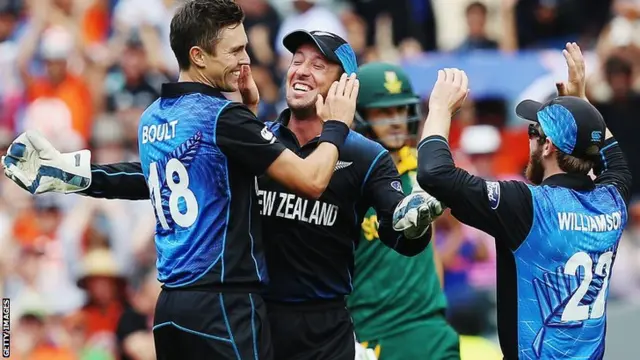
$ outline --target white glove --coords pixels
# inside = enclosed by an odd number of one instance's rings
[[[364,347],[359,343],[355,341],[355,346],[356,350],[355,359],[353,360],[377,360],[377,358],[373,349],[369,349]]]
[[[420,188],[415,184],[412,193],[406,197],[396,206],[393,216],[393,226],[394,230],[403,232],[404,236],[408,239],[416,239],[424,236],[432,222],[438,218],[443,212],[445,208],[438,200]]]
[[[37,194],[49,192],[70,193],[86,190],[91,185],[91,168],[90,164],[91,153],[88,149],[70,153],[61,153],[44,137],[36,131],[27,131],[14,140],[7,151],[7,155],[2,157],[2,164],[4,168],[5,175],[18,185],[32,194]]]

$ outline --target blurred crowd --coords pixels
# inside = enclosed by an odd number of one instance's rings
[[[628,156],[634,176],[633,196],[640,197],[640,151],[640,142],[634,139],[640,131],[640,1],[634,0],[260,0],[236,0],[245,9],[253,75],[261,92],[260,119],[273,119],[283,107],[283,76],[291,57],[280,41],[295,28],[336,32],[351,42],[361,64],[377,60],[399,63],[425,53],[443,52],[472,57],[474,51],[495,51],[507,58],[520,52],[562,48],[566,41],[575,41],[597,57],[597,67],[590,69],[588,92]],[[153,235],[155,219],[149,202],[103,201],[77,196],[47,195],[32,197],[2,176],[0,182],[0,293],[12,300],[12,359],[82,360],[115,359],[155,359],[150,321],[159,287],[156,277]],[[26,129],[39,129],[62,151],[92,148],[92,162],[103,163],[137,160],[137,126],[140,113],[159,96],[161,83],[177,79],[177,65],[169,45],[169,22],[180,0],[0,0],[0,148],[4,151],[15,136]],[[495,250],[490,236],[463,225],[447,213],[438,220],[435,242],[445,269],[445,287],[451,323],[463,334],[488,336],[495,331]],[[494,179],[521,179],[528,157],[526,128],[506,125],[511,110],[506,99],[471,98],[455,118],[450,139],[457,164],[478,175]],[[635,202],[629,213],[630,223],[619,248],[610,288],[611,301],[634,302],[640,299],[640,208]]]

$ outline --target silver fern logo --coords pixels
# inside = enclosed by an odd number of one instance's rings
[[[335,167],[334,171],[337,171],[348,167],[353,164],[351,163],[353,162],[347,162],[338,160]]]

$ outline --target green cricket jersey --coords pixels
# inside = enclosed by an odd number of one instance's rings
[[[446,301],[440,285],[433,257],[433,244],[429,244],[425,251],[413,257],[406,257],[397,253],[379,241],[377,230],[378,224],[374,209],[369,209],[362,224],[362,235],[355,254],[355,272],[353,282],[353,291],[348,300],[348,307],[352,315],[358,340],[363,341],[375,339],[401,332],[422,324],[428,324],[429,320],[437,316],[441,317],[446,307]],[[405,195],[412,191],[417,167],[416,149],[405,147],[399,151],[400,160],[398,167]]]

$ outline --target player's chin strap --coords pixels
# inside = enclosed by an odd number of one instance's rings
[[[416,184],[413,188],[412,193],[406,197],[397,205],[393,215],[393,226],[394,230],[403,232],[404,236],[408,239],[416,239],[420,238],[426,234],[432,222],[436,220],[443,212],[445,208],[437,199],[423,190]]]
[[[19,186],[33,194],[39,194],[48,192],[69,193],[76,193],[87,189],[91,184],[91,153],[88,149],[67,153],[60,153],[45,137],[34,131],[29,131],[20,135],[10,146],[6,155],[2,157],[2,164],[6,175]]]

